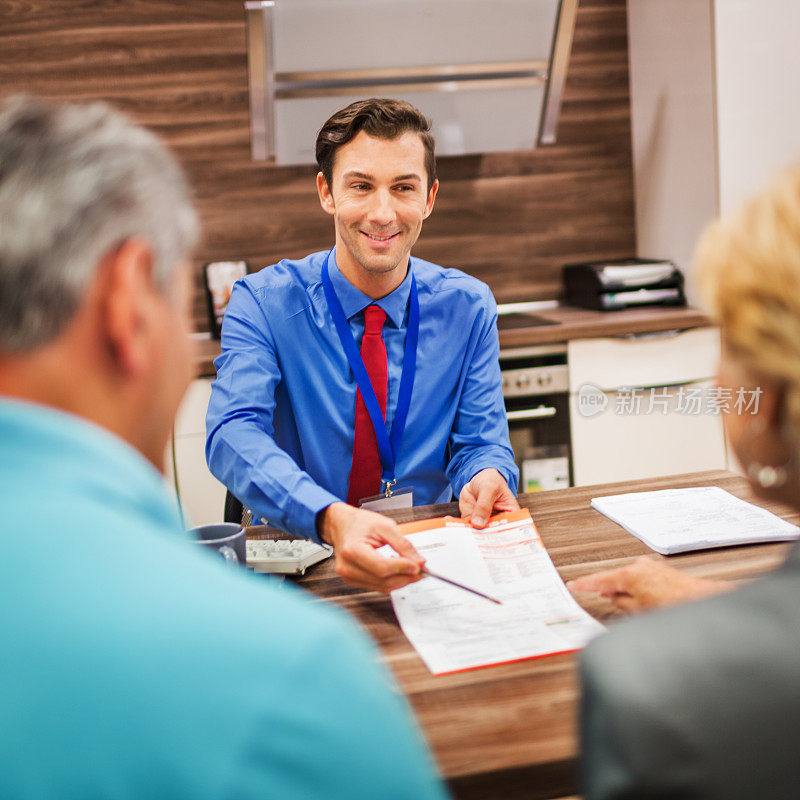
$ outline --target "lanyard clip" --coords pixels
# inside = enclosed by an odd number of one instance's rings
[[[388,498],[392,497],[392,487],[394,487],[396,483],[396,479],[390,481],[386,480],[383,480],[384,488],[384,497]]]

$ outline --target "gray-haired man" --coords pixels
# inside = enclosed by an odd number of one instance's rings
[[[190,375],[187,256],[196,236],[196,221],[182,172],[158,139],[101,104],[53,106],[24,98],[0,103],[0,482],[2,553],[0,561],[0,711],[0,796],[18,798],[441,797],[443,792],[407,711],[364,637],[336,611],[309,603],[296,592],[234,573],[183,539],[175,509],[158,470],[176,407]]]

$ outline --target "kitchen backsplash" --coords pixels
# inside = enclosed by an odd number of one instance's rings
[[[34,0],[17,6],[0,24],[0,48],[4,54],[3,95],[24,91],[56,98],[107,99],[162,134],[178,153],[193,182],[205,234],[195,259],[197,329],[209,329],[200,266],[210,260],[247,259],[254,268],[331,246],[333,225],[317,204],[313,167],[273,168],[250,160],[245,17],[240,0],[210,0],[189,4],[157,0],[130,0],[123,4],[96,2],[73,3]],[[433,215],[426,223],[414,254],[441,264],[461,268],[490,284],[499,302],[557,297],[562,263],[633,255],[635,245],[625,0],[581,0],[556,145],[521,152],[442,158],[438,164],[442,186]]]

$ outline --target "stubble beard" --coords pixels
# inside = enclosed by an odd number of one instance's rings
[[[372,275],[384,275],[392,272],[397,269],[404,260],[407,260],[410,255],[410,247],[403,250],[397,258],[393,258],[388,262],[383,260],[387,256],[373,255],[369,253],[368,246],[365,242],[364,246],[356,246],[352,248],[348,248],[352,256],[362,269],[366,272]],[[363,234],[358,230],[354,230],[353,233],[355,239],[354,246],[357,242],[360,245],[360,240]],[[404,231],[400,235],[407,235]]]

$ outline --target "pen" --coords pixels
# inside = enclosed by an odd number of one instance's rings
[[[461,589],[476,595],[499,605],[502,604],[501,601],[474,589],[470,588],[431,571],[426,567],[422,567],[421,572],[426,575],[444,582]]]

